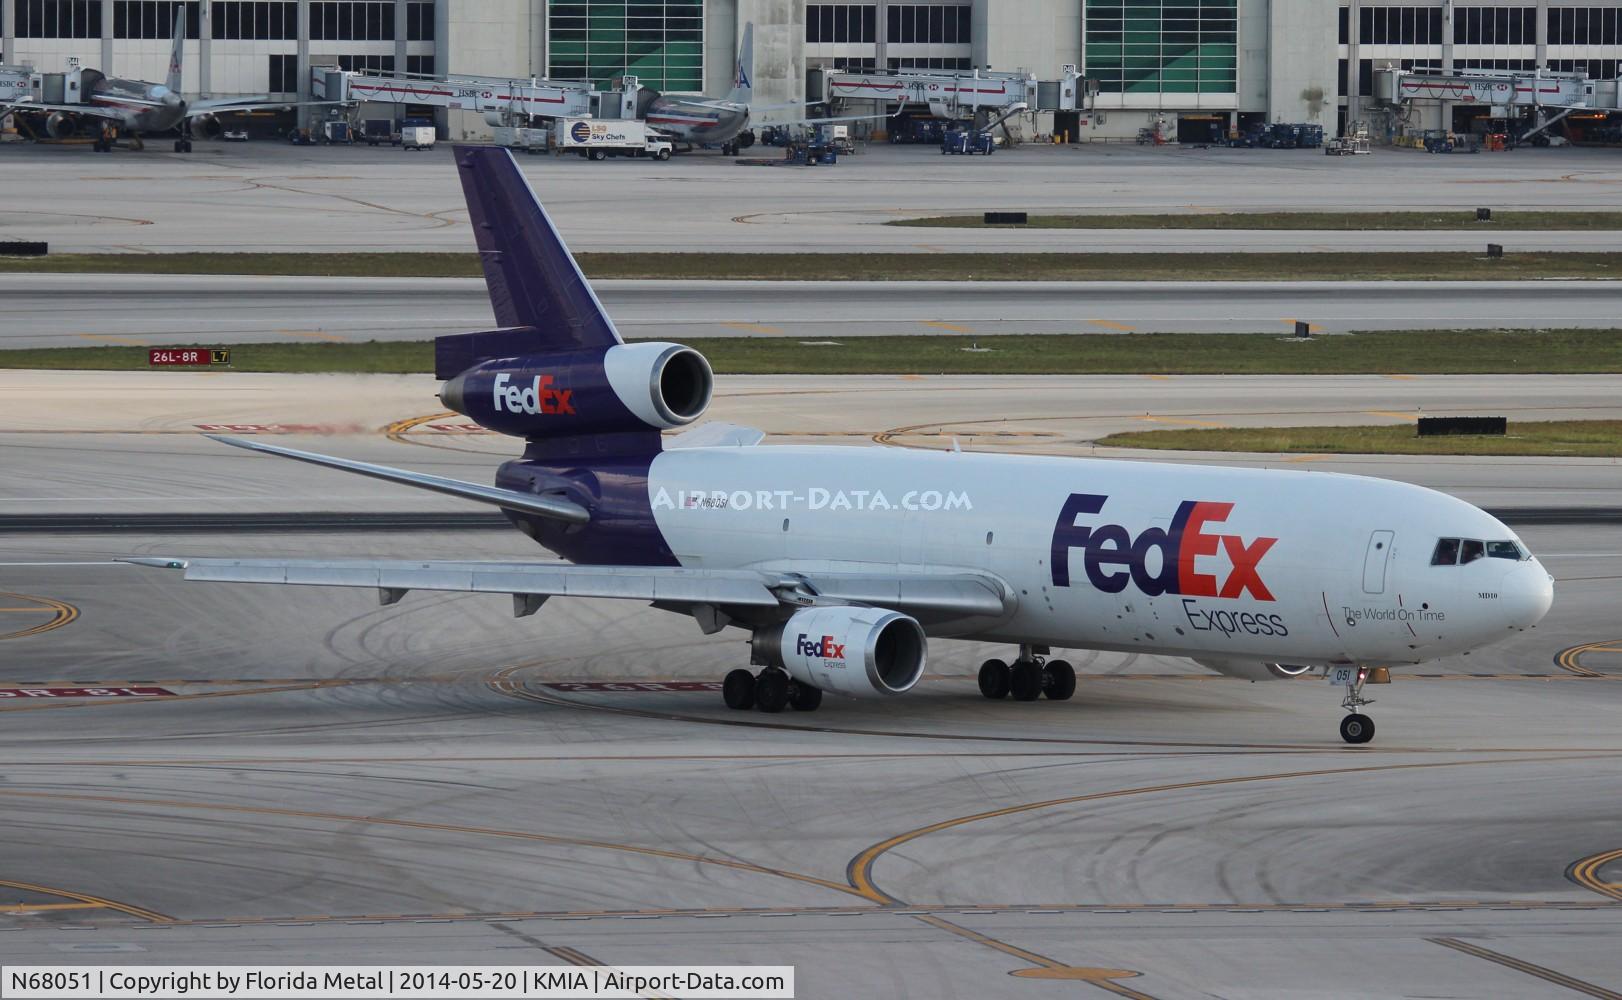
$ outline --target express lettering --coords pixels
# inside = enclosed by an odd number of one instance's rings
[[[528,386],[510,384],[510,376],[507,372],[495,375],[492,392],[493,408],[498,414],[504,410],[512,413],[539,414],[574,414],[575,410],[572,404],[572,390],[553,389],[554,375],[535,376]]]
[[[813,658],[844,660],[845,656],[845,644],[835,644],[833,636],[826,635],[814,642],[809,640],[808,636],[802,633],[797,637],[796,646],[797,655]]]
[[[1224,522],[1232,510],[1233,503],[1182,501],[1168,528],[1150,527],[1134,538],[1120,523],[1089,526],[1077,524],[1078,517],[1100,513],[1108,496],[1071,493],[1058,516],[1051,543],[1051,573],[1054,586],[1071,587],[1071,549],[1081,549],[1083,566],[1089,582],[1100,591],[1120,594],[1129,583],[1149,597],[1172,594],[1194,597],[1238,598],[1247,592],[1258,601],[1275,600],[1258,573],[1257,566],[1278,539],[1260,536],[1247,543],[1241,536],[1217,533],[1206,526]],[[1221,551],[1232,566],[1220,584],[1215,573],[1199,572],[1199,558],[1217,556]],[[1158,552],[1158,568],[1151,569],[1150,554]]]
[[[1281,615],[1206,609],[1199,606],[1196,600],[1186,597],[1182,602],[1185,615],[1192,630],[1203,632],[1216,631],[1228,636],[1241,633],[1252,636],[1289,636],[1289,631]]]

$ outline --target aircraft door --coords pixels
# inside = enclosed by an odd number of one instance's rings
[[[1371,533],[1366,552],[1363,576],[1363,591],[1367,594],[1383,594],[1385,587],[1388,565],[1395,532],[1387,530],[1377,530]]]

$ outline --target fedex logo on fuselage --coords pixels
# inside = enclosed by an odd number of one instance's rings
[[[845,644],[834,643],[834,636],[825,635],[816,641],[811,641],[807,635],[802,633],[798,635],[796,643],[796,653],[801,656],[818,658],[843,660],[845,656]]]
[[[1192,500],[1181,502],[1168,528],[1150,527],[1134,538],[1122,524],[1088,526],[1076,523],[1081,516],[1100,513],[1108,496],[1071,493],[1058,516],[1051,543],[1051,573],[1054,586],[1070,587],[1072,550],[1081,550],[1084,572],[1094,588],[1107,593],[1121,593],[1130,583],[1149,597],[1172,594],[1194,597],[1238,598],[1247,593],[1261,602],[1275,600],[1258,573],[1258,563],[1279,539],[1259,536],[1247,542],[1242,536],[1209,530],[1208,526],[1225,522],[1234,504]],[[1216,573],[1201,571],[1201,557],[1216,557],[1221,552],[1232,566],[1221,580]],[[1159,551],[1158,567],[1150,568],[1150,554]]]
[[[529,385],[510,384],[510,374],[498,373],[494,379],[492,392],[494,412],[504,412],[531,414],[574,414],[575,410],[571,402],[572,390],[553,389],[554,375],[536,375]]]

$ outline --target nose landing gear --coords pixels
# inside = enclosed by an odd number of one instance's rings
[[[1356,745],[1366,744],[1372,740],[1375,732],[1373,719],[1357,710],[1364,706],[1374,703],[1373,699],[1364,698],[1361,693],[1364,685],[1370,678],[1370,667],[1333,668],[1346,671],[1345,682],[1346,693],[1340,706],[1350,713],[1340,722],[1340,733],[1345,742]]]

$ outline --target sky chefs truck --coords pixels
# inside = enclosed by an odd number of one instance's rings
[[[602,160],[609,156],[651,156],[660,160],[668,160],[673,152],[673,144],[661,134],[637,120],[574,118],[559,118],[554,127],[553,132],[558,150],[572,151],[595,160]]]

